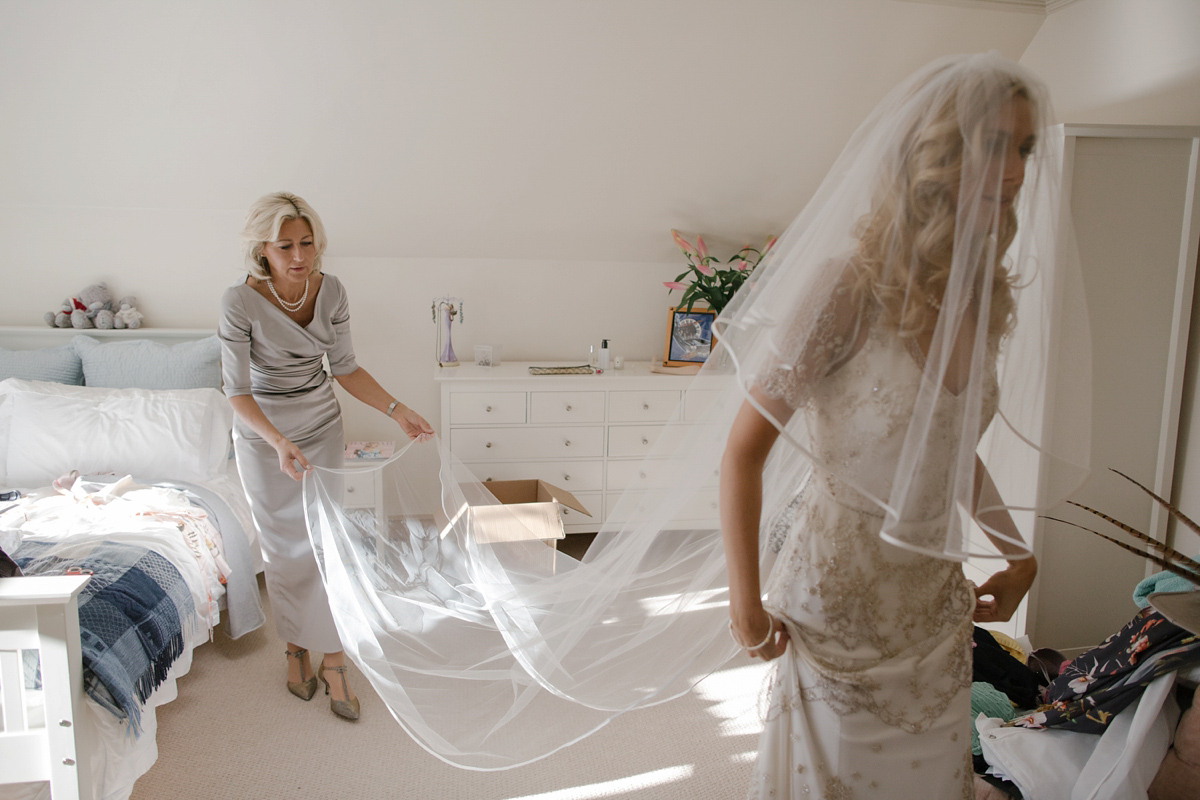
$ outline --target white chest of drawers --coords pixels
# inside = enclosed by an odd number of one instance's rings
[[[453,452],[480,480],[541,479],[571,491],[592,514],[591,518],[563,508],[567,533],[596,531],[622,490],[639,479],[639,465],[667,422],[693,417],[681,403],[690,377],[650,373],[650,363],[627,363],[624,369],[589,375],[530,375],[527,367],[551,365],[513,362],[490,368],[467,365],[436,369],[435,380],[440,384],[441,406],[440,434]]]

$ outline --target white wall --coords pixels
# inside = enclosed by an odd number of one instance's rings
[[[331,237],[327,263],[350,287],[355,338],[363,363],[394,392],[437,422],[431,298],[449,293],[466,298],[466,323],[453,334],[462,354],[474,343],[503,343],[507,358],[578,361],[605,335],[628,358],[656,356],[670,298],[661,286],[681,269],[669,229],[704,233],[719,253],[777,234],[798,213],[855,126],[900,76],[945,53],[996,49],[1016,59],[1032,39],[1043,17],[1006,9],[874,0],[606,0],[597,3],[548,0],[96,0],[0,0],[0,270],[10,302],[0,308],[0,324],[40,324],[42,314],[92,282],[106,281],[115,295],[136,294],[149,325],[212,328],[220,291],[240,278],[237,232],[245,209],[260,194],[280,189],[298,192],[320,210]],[[396,438],[386,419],[348,402],[347,435],[353,438]]]
[[[1200,126],[1200,3],[1195,0],[1080,0],[1048,16],[1020,60],[1047,81],[1061,121],[1084,123]],[[1200,520],[1200,397],[1197,393],[1197,376],[1200,372],[1200,304],[1196,304],[1193,314],[1173,498],[1186,513]],[[1192,555],[1200,551],[1200,537],[1181,528],[1172,532],[1175,546]]]
[[[1061,122],[1118,124],[1200,125],[1200,3],[1195,0],[1079,0],[1048,16],[1020,60],[1048,83]]]

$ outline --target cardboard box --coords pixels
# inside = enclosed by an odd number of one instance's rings
[[[458,509],[456,517],[467,512],[478,541],[484,543],[499,543],[540,539],[553,546],[555,540],[565,537],[559,503],[582,513],[591,516],[584,506],[569,492],[544,481],[531,480],[491,481],[482,484],[501,504],[474,504],[468,497],[466,509]],[[445,536],[449,521],[440,508],[435,511],[435,520]]]

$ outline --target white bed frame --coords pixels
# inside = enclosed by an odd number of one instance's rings
[[[4,730],[0,734],[0,762],[3,766],[2,784],[49,781],[52,800],[92,800],[94,794],[89,758],[92,743],[87,740],[88,725],[76,725],[77,714],[85,713],[77,597],[90,576],[33,576],[0,580],[0,689],[2,693]],[[45,725],[41,727],[30,727],[20,650],[40,650]]]
[[[95,792],[91,755],[96,744],[87,733],[92,726],[78,722],[86,712],[77,601],[78,594],[90,578],[86,576],[31,576],[0,580],[0,698],[3,702],[3,729],[0,733],[0,785],[30,782],[49,781],[52,800],[94,800]],[[213,330],[140,328],[135,330],[59,329],[46,326],[0,326],[0,347],[14,351],[66,345],[77,333],[108,341],[127,339],[148,340],[170,345],[212,336]],[[35,649],[40,651],[45,717],[45,727],[29,728],[20,650]]]

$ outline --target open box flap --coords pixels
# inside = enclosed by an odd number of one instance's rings
[[[539,479],[538,484],[538,501],[551,500],[591,517],[590,512],[583,506],[581,502],[568,491]]]

